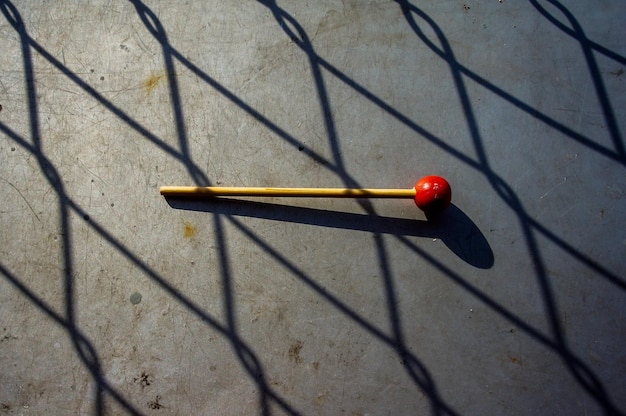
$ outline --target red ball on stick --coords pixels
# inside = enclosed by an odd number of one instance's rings
[[[430,175],[422,178],[415,184],[415,189],[416,193],[414,199],[417,206],[428,215],[437,215],[444,211],[451,203],[451,188],[448,182],[442,177]]]

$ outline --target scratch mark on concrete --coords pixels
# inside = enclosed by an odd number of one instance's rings
[[[543,199],[544,198],[555,189],[565,183],[567,179],[567,177],[564,177],[562,181],[555,185],[540,197],[539,199]]]
[[[316,318],[300,320],[299,323],[305,322],[311,324],[316,321],[323,321],[327,320],[340,318],[346,315],[338,314],[334,314],[336,315],[330,315]]]
[[[390,382],[380,394],[381,394],[381,395],[386,393],[389,389],[393,387],[393,386]]]
[[[41,221],[40,219],[28,201],[17,187],[7,180],[3,178],[0,178],[1,179],[13,188],[20,196],[25,202],[33,214],[40,223]]]

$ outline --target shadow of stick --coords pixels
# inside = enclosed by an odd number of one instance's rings
[[[401,236],[423,237],[433,239],[441,239],[452,252],[465,262],[475,267],[485,269],[491,268],[494,263],[493,251],[484,235],[471,219],[453,204],[441,215],[434,220],[428,221],[399,218],[307,208],[254,201],[225,198],[201,199],[168,197],[166,201],[174,209],[203,212],[239,217],[245,217],[313,226]]]

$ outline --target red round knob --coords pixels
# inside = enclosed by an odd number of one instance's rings
[[[428,215],[435,215],[444,211],[451,204],[451,189],[449,184],[444,178],[437,176],[427,176],[420,179],[415,185],[416,194],[414,199],[417,206]]]

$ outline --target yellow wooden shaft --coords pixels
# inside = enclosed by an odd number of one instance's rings
[[[336,188],[277,188],[255,187],[205,187],[183,186],[161,186],[160,193],[164,196],[210,197],[229,196],[279,197],[313,197],[346,198],[414,198],[416,193],[415,189],[358,189]]]

